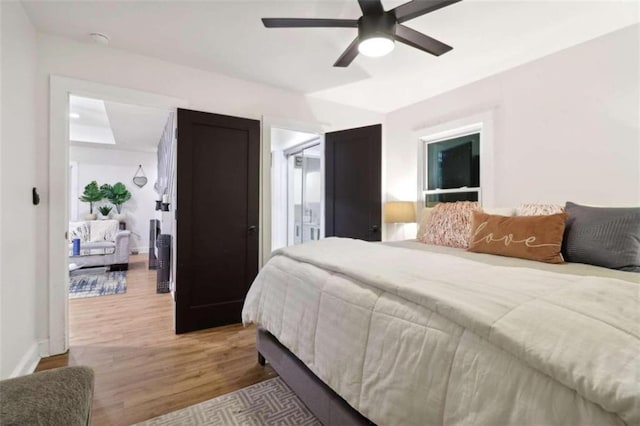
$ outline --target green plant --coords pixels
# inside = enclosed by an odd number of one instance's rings
[[[113,204],[114,204],[119,215],[121,212],[122,204],[127,201],[131,198],[131,194],[123,183],[118,182],[112,186],[113,185],[106,184],[102,185],[100,189],[106,198]]]
[[[106,217],[107,216],[109,215],[112,210],[112,208],[113,207],[104,205],[98,208],[98,209],[101,214]]]
[[[94,203],[100,201],[104,198],[104,194],[98,186],[97,181],[93,181],[85,186],[84,191],[82,195],[79,199],[81,201],[90,203],[90,214],[93,214],[93,209]]]

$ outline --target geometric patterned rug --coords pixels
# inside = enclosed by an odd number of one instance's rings
[[[323,426],[299,399],[286,385],[280,378],[276,377],[219,397],[140,423],[134,426],[159,426],[180,425],[207,426],[211,425],[220,426],[253,425],[258,426],[277,425],[281,426],[306,425]]]
[[[105,267],[98,267],[100,268],[82,269],[77,270],[70,273],[70,279],[69,298],[80,298],[101,296],[126,293],[126,271],[117,271],[109,272]]]

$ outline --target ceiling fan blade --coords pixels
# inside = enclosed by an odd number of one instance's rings
[[[378,15],[384,13],[384,9],[380,0],[358,0],[361,9],[364,15]]]
[[[359,40],[357,36],[354,40],[347,48],[333,65],[335,67],[345,67],[349,66],[354,59],[355,59],[358,54],[358,48]]]
[[[400,42],[432,54],[436,56],[439,56],[453,49],[452,47],[410,28],[403,25],[397,25],[396,30],[395,39]]]
[[[414,0],[401,5],[393,9],[392,11],[395,15],[397,22],[401,23],[420,16],[461,1],[462,0]]]
[[[265,27],[270,28],[357,28],[358,24],[358,20],[342,19],[319,19],[297,18],[262,18],[262,21]]]

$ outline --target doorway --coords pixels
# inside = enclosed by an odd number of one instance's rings
[[[316,240],[324,237],[324,139],[321,134],[300,131],[276,127],[271,127],[271,146],[271,251],[284,247]]]
[[[48,326],[49,332],[48,348],[43,348],[42,355],[53,355],[66,352],[69,348],[69,278],[70,236],[68,232],[70,219],[84,215],[80,209],[86,207],[84,203],[76,207],[72,206],[70,200],[75,191],[71,184],[72,169],[70,167],[70,135],[71,123],[76,116],[71,109],[71,97],[74,96],[114,103],[126,104],[146,108],[156,108],[169,113],[186,104],[183,100],[81,80],[52,76],[50,83],[50,111],[49,204],[49,318]],[[80,182],[82,165],[78,163],[78,186],[83,186],[77,190],[80,196],[84,190],[84,186]],[[139,163],[130,172],[129,183],[135,174]],[[140,243],[144,245],[145,236],[141,235]],[[147,187],[152,188],[154,182],[148,182]],[[134,184],[128,183],[129,191],[133,188]]]
[[[287,167],[287,245],[294,245],[321,239],[321,217],[323,193],[321,189],[322,179],[321,171],[322,151],[319,139],[311,142],[302,147],[296,147],[289,151],[285,151]]]
[[[132,339],[142,338],[141,327],[130,328],[131,320],[121,324],[117,319],[133,317],[141,311],[142,301],[153,299],[164,318],[159,334],[172,332],[172,309],[171,294],[160,294],[158,275],[148,260],[157,252],[156,240],[150,237],[153,224],[159,223],[162,234],[172,234],[171,218],[155,207],[164,194],[170,199],[171,171],[162,170],[159,152],[165,141],[170,147],[174,142],[175,112],[168,108],[160,108],[102,99],[97,96],[80,95],[70,91],[69,102],[68,151],[69,155],[68,196],[67,202],[69,215],[68,229],[68,285],[69,345],[71,351],[77,351],[78,347],[96,343],[95,336],[99,335],[102,342],[114,343],[127,332]],[[108,329],[103,328],[105,320],[111,324]],[[90,314],[99,311],[100,316]]]

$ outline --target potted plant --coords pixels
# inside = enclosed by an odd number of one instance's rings
[[[123,223],[127,216],[122,212],[122,205],[131,198],[131,194],[123,183],[118,182],[112,186],[113,185],[106,184],[102,185],[101,190],[106,198],[115,206],[117,213],[113,218]]]
[[[90,206],[90,213],[85,216],[85,220],[96,220],[96,215],[93,211],[94,203],[101,201],[104,197],[103,193],[95,180],[85,186],[84,191],[81,197],[79,197],[79,201],[88,202]]]
[[[104,206],[100,206],[98,209],[101,214],[103,219],[108,219],[109,217],[110,212],[112,211],[112,207],[110,206],[102,205]]]

